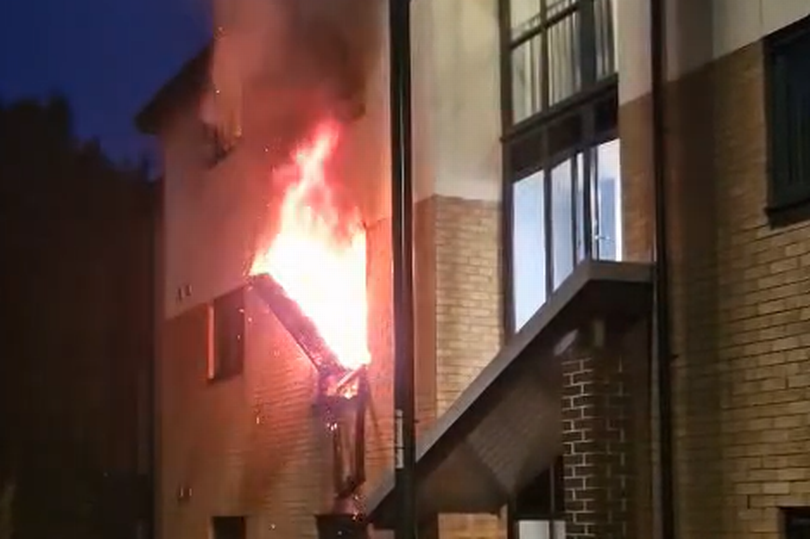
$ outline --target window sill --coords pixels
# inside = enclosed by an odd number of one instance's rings
[[[501,138],[501,142],[508,142],[530,131],[537,126],[548,123],[556,119],[591,103],[611,98],[614,94],[618,96],[618,74],[613,74],[597,82],[589,88],[581,90],[548,108],[537,112],[507,127]]]
[[[242,373],[241,371],[237,372],[229,373],[224,373],[218,374],[214,376],[208,376],[206,380],[207,384],[213,385],[230,381],[241,377]]]
[[[810,196],[799,201],[790,203],[772,204],[766,207],[765,212],[771,228],[781,228],[793,225],[810,220]]]

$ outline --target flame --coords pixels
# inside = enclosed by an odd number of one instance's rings
[[[370,362],[367,337],[366,234],[359,212],[355,209],[339,211],[331,188],[327,181],[326,164],[336,147],[339,137],[339,125],[325,121],[316,130],[313,138],[300,146],[294,153],[292,161],[293,180],[286,189],[281,206],[280,227],[269,248],[258,253],[252,264],[251,275],[270,274],[310,319],[344,368],[354,370]]]

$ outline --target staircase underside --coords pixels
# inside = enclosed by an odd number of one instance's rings
[[[645,264],[588,261],[581,264],[516,336],[506,345],[418,443],[416,473],[418,478],[417,501],[418,513],[424,516],[442,513],[495,513],[516,493],[552,464],[561,451],[561,401],[562,379],[560,355],[575,342],[578,330],[594,320],[605,319],[613,329],[632,325],[649,314],[651,303],[651,267]],[[395,520],[393,473],[388,473],[367,499],[367,515],[377,528],[392,528]]]

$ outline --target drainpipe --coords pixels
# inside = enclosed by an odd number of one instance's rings
[[[394,539],[416,539],[417,526],[415,469],[414,336],[412,230],[412,154],[411,73],[410,0],[389,0],[391,152],[392,176],[392,240],[393,262],[394,359],[395,457],[395,489],[397,518]]]
[[[672,399],[671,365],[672,357],[670,322],[670,314],[666,188],[666,151],[664,127],[665,116],[664,87],[666,80],[666,66],[665,62],[666,48],[666,0],[650,0],[651,99],[652,103],[652,153],[653,165],[655,229],[654,308],[654,337],[653,354],[657,368],[657,379],[659,423],[660,490],[659,495],[662,539],[675,539],[673,480]]]

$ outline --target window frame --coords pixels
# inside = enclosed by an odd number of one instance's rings
[[[511,4],[513,0],[499,0],[500,52],[501,72],[502,116],[504,133],[508,135],[530,127],[538,121],[543,121],[584,101],[588,101],[608,88],[615,86],[618,80],[618,63],[616,59],[614,8],[612,4],[615,0],[611,0],[611,23],[608,28],[610,51],[614,58],[613,74],[607,75],[600,79],[597,75],[597,35],[595,5],[598,0],[572,0],[571,5],[563,8],[552,16],[547,16],[546,0],[540,0],[539,23],[514,37],[511,22]],[[550,104],[549,95],[549,29],[578,13],[580,17],[579,26],[579,53],[580,83],[579,90],[557,102]],[[519,121],[514,121],[513,57],[515,49],[542,35],[541,50],[541,105],[538,111]]]
[[[239,287],[215,298],[208,304],[207,325],[207,365],[206,372],[207,380],[211,383],[227,380],[241,375],[244,371],[245,356],[246,354],[244,337],[246,328],[245,305],[245,287]],[[236,308],[239,314],[235,317],[239,320],[235,325],[236,334],[227,336],[235,341],[236,353],[235,359],[224,361],[222,355],[225,344],[220,340],[224,337],[220,332],[220,327],[217,322],[219,312]],[[230,301],[236,301],[232,305]]]
[[[535,123],[515,136],[514,132],[503,139],[503,171],[502,194],[503,207],[502,226],[502,261],[505,276],[503,286],[503,327],[508,338],[516,333],[514,286],[513,184],[539,171],[544,172],[544,217],[546,257],[544,261],[546,272],[546,298],[554,293],[552,226],[550,174],[554,167],[567,159],[575,159],[579,153],[583,153],[583,170],[578,174],[590,177],[595,157],[585,158],[586,153],[593,154],[601,144],[618,139],[618,86],[615,82],[611,85],[603,87],[599,94],[590,94],[590,100],[557,112],[553,117]],[[571,223],[575,239],[578,233],[578,219],[582,219],[583,249],[582,260],[594,259],[594,242],[592,208],[590,203],[584,204],[582,216],[577,216],[578,206],[574,199]],[[554,128],[565,121],[580,121],[581,132],[565,144],[554,140]],[[587,202],[592,200],[592,181],[583,181],[583,197]],[[525,159],[518,157],[516,147],[529,141]],[[579,263],[576,243],[573,250],[575,268]],[[572,176],[573,196],[576,197],[576,178]],[[608,111],[613,115],[600,118],[600,112]]]
[[[227,159],[233,153],[242,137],[237,137],[231,145],[227,145],[222,138],[217,127],[208,124],[204,124],[204,137],[206,149],[206,164],[207,168],[212,169]]]
[[[564,455],[558,455],[551,467],[537,475],[532,482],[512,497],[507,507],[507,539],[519,539],[519,527],[521,522],[530,521],[537,521],[547,523],[552,536],[561,539],[565,536],[555,534],[557,523],[565,521]],[[530,508],[527,504],[535,505]]]
[[[214,169],[234,152],[242,140],[241,126],[230,140],[223,138],[218,125],[211,118],[205,119],[201,118],[199,122],[201,129],[201,136],[204,154],[203,158],[205,167],[210,170]],[[204,88],[200,97],[199,110],[213,110],[216,116],[219,112],[216,106],[216,99],[217,91],[211,80],[207,80]]]
[[[247,538],[247,517],[240,515],[226,515],[222,516],[214,516],[210,518],[210,537],[213,539],[228,539],[233,537],[231,532],[236,531],[235,535],[241,538]]]
[[[791,142],[789,119],[794,116],[789,103],[780,102],[777,97],[781,91],[786,91],[793,77],[792,73],[801,69],[786,67],[786,78],[781,78],[777,68],[780,61],[788,61],[792,47],[798,42],[804,42],[810,48],[810,17],[806,17],[766,37],[763,41],[764,99],[767,140],[766,161],[767,201],[765,211],[772,226],[787,225],[810,219],[810,162],[805,171],[797,170],[802,165],[795,162],[795,158],[784,153],[785,140]],[[803,176],[797,186],[786,184],[791,175],[804,172]],[[810,60],[805,60],[806,67],[810,69]]]

